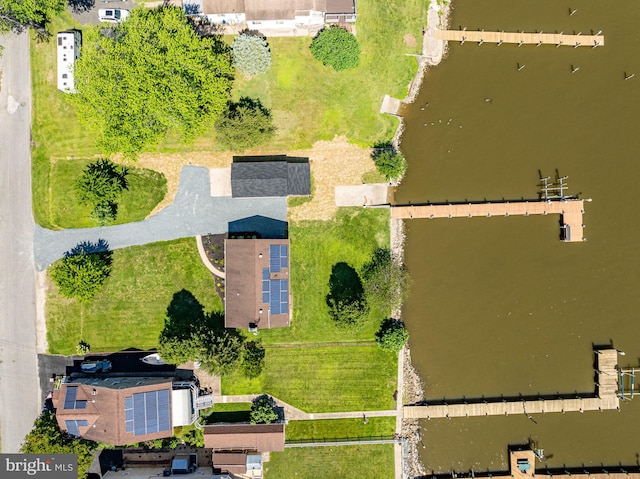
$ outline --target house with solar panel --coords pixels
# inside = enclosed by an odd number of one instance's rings
[[[61,430],[66,430],[70,435],[94,441],[117,445],[123,445],[164,438],[173,436],[173,427],[193,424],[197,419],[199,410],[213,405],[213,398],[209,395],[201,395],[198,386],[194,381],[177,379],[166,375],[149,377],[135,376],[107,374],[98,376],[75,375],[67,376],[53,393],[53,403],[56,410],[56,417]]]
[[[260,328],[286,327],[290,325],[291,311],[291,298],[289,275],[289,239],[226,239],[225,245],[225,328],[247,328],[252,331],[256,331]]]

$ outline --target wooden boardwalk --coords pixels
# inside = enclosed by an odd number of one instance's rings
[[[529,201],[487,203],[462,203],[392,206],[391,211],[391,217],[398,219],[409,219],[426,218],[430,219],[443,218],[508,216],[517,215],[525,216],[534,215],[561,214],[562,218],[563,240],[570,242],[584,242],[582,218],[584,211],[584,200],[572,199],[565,200]]]
[[[434,35],[436,39],[451,41],[483,43],[493,43],[500,44],[505,43],[521,45],[547,45],[579,47],[591,47],[593,48],[604,45],[604,35],[581,35],[557,33],[538,33],[516,32],[481,31],[473,30],[435,30]]]
[[[451,400],[452,405],[444,401],[434,401],[430,404],[415,406],[403,406],[403,417],[407,419],[425,419],[522,414],[526,416],[542,413],[600,411],[618,409],[619,405],[617,377],[617,350],[613,349],[596,350],[596,363],[597,381],[595,394],[584,394],[578,397],[567,394],[562,397],[551,399],[499,399],[495,398],[478,400]]]

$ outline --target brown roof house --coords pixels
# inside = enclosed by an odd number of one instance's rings
[[[236,474],[251,477],[262,477],[262,454],[264,453],[284,451],[285,440],[284,427],[283,423],[275,424],[218,424],[204,427],[204,437],[205,447],[214,450],[212,456],[214,471],[223,473]]]
[[[192,424],[197,420],[199,408],[211,406],[210,396],[201,396],[196,382],[180,380],[173,377],[141,377],[114,374],[91,376],[74,374],[65,378],[53,393],[53,402],[59,427],[70,434],[90,440],[116,445],[123,445],[173,436],[173,427]]]
[[[291,299],[289,275],[289,239],[226,239],[225,244],[225,268],[226,272],[225,291],[225,328],[248,328],[255,331],[259,328],[285,327],[290,325],[291,309]]]
[[[236,25],[253,30],[257,30],[269,36],[286,35],[300,35],[304,36],[315,33],[327,23],[351,23],[356,21],[355,0],[195,0],[183,0],[183,7],[188,15],[206,16],[210,22],[221,24]]]

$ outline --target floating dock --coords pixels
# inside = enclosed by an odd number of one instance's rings
[[[548,45],[578,47],[588,47],[595,48],[600,46],[604,46],[604,35],[593,35],[572,34],[556,33],[537,33],[517,32],[465,30],[434,30],[434,38],[447,41],[474,42],[479,44],[486,43],[502,44],[533,45],[539,46],[544,45]]]
[[[596,411],[612,410],[619,409],[617,356],[619,352],[615,349],[596,349],[596,393],[557,395],[557,397],[533,398],[528,397],[518,398],[498,398],[464,399],[429,401],[422,405],[404,406],[402,415],[406,419],[425,419],[522,414],[528,417],[532,414]]]
[[[502,202],[468,203],[459,203],[392,206],[391,211],[391,217],[398,219],[409,219],[426,218],[431,219],[444,218],[508,216],[517,215],[523,216],[557,214],[561,215],[562,240],[569,242],[580,242],[584,241],[582,217],[584,210],[584,199],[563,199],[559,200]]]

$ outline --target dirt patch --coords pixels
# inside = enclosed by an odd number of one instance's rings
[[[311,201],[290,208],[289,217],[290,221],[311,220],[327,220],[333,217],[337,211],[334,195],[335,185],[360,185],[363,174],[376,170],[370,156],[371,149],[353,145],[344,137],[337,137],[330,141],[317,141],[311,149],[288,151],[259,150],[246,153],[255,155],[286,154],[292,156],[309,158],[315,190]],[[136,165],[158,171],[164,174],[167,180],[167,195],[148,216],[153,215],[173,202],[178,189],[180,173],[184,165],[193,165],[214,168],[230,168],[234,154],[230,152],[191,152],[174,154],[144,153],[139,155]]]
[[[417,41],[414,35],[412,34],[406,34],[403,38],[405,45],[411,47],[416,47],[417,45]]]

